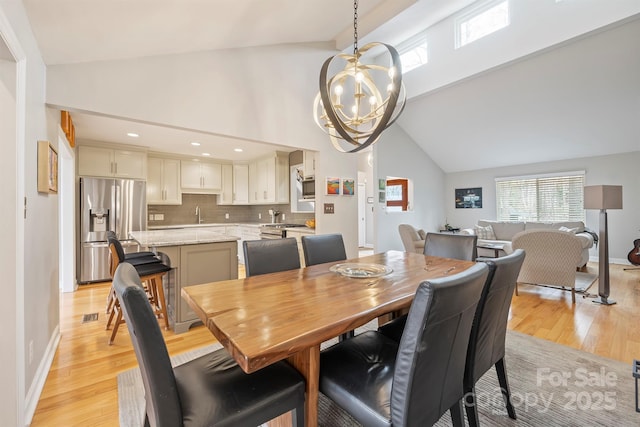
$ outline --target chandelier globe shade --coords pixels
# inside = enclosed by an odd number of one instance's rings
[[[354,4],[354,47],[353,54],[341,53],[327,59],[321,69],[319,81],[319,91],[314,100],[314,120],[323,131],[328,134],[333,145],[339,151],[349,153],[361,151],[377,141],[385,129],[392,125],[402,112],[406,101],[406,93],[402,80],[402,68],[399,54],[393,46],[376,42],[369,43],[359,49],[357,30],[357,0]]]

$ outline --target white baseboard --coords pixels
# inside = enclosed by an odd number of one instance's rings
[[[610,264],[617,264],[630,266],[631,265],[628,261],[627,259],[610,258]],[[596,256],[590,256],[589,259],[590,262],[598,263],[600,259]]]
[[[55,354],[55,353],[60,341],[60,330],[58,325],[55,329],[48,344],[44,355],[39,365],[35,376],[27,393],[25,400],[25,413],[24,417],[26,426],[30,425],[34,414],[48,374],[52,364]]]

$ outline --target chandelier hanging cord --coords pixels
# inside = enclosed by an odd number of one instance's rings
[[[358,5],[358,0],[354,0],[354,25],[353,23],[354,31],[354,47],[353,52],[357,57],[358,51],[358,11],[357,13]]]
[[[320,76],[320,89],[314,101],[314,119],[317,125],[328,134],[335,148],[340,151],[353,153],[364,149],[377,141],[384,130],[394,123],[405,107],[406,94],[402,80],[402,69],[399,54],[391,45],[375,42],[367,43],[361,50],[358,45],[358,10],[359,0],[353,0],[353,54],[341,53],[327,59],[322,66]],[[379,47],[384,47],[391,60],[391,64],[387,66],[380,64],[380,60],[369,62],[361,60],[368,54],[373,59],[381,55],[368,53]],[[346,61],[343,68],[332,76],[328,76],[329,69],[334,60],[336,64],[340,61]],[[389,79],[385,89],[380,89],[386,75]]]

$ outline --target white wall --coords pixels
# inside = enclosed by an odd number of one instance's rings
[[[405,83],[411,97],[417,96],[462,80],[558,44],[623,19],[640,12],[640,3],[636,0],[592,0],[570,1],[539,0],[535,1],[510,1],[510,25],[461,48],[455,50],[455,37],[454,26],[458,13],[442,20],[428,29],[426,35],[429,45],[429,61],[428,66],[418,68],[405,74]]]
[[[72,110],[78,109],[156,123],[205,131],[258,141],[316,150],[316,233],[342,232],[348,256],[357,256],[357,197],[325,196],[323,180],[329,176],[357,179],[357,155],[336,152],[327,136],[314,123],[312,113],[313,100],[318,90],[319,71],[324,60],[335,53],[320,46],[294,45],[164,56],[129,60],[52,66],[48,68],[47,103]],[[335,214],[324,215],[323,202],[335,203]]]
[[[53,354],[59,325],[57,196],[37,194],[37,140],[48,140],[57,145],[56,123],[47,122],[44,101],[46,71],[29,25],[22,2],[3,0],[0,4],[0,32],[10,48],[17,48],[13,52],[17,60],[15,92],[17,128],[2,134],[3,152],[0,169],[3,183],[2,197],[3,203],[2,215],[3,239],[1,259],[10,265],[3,264],[3,299],[12,307],[0,310],[2,316],[3,372],[15,375],[18,381],[2,381],[3,386],[0,392],[3,420],[6,425],[22,425],[28,421],[34,409]],[[26,219],[22,219],[25,197],[27,206]]]
[[[640,150],[630,153],[523,165],[448,174],[445,179],[445,203],[449,224],[463,228],[473,227],[479,219],[496,219],[495,178],[500,177],[584,170],[585,172],[586,185],[623,185],[623,210],[608,210],[609,250],[612,262],[626,262],[627,255],[633,248],[633,240],[640,237],[640,200],[638,188],[640,188],[640,175],[637,170],[640,163]],[[470,187],[483,187],[483,209],[454,209],[454,192],[456,188],[467,188]],[[586,211],[586,226],[596,232],[600,229],[598,211]],[[593,260],[597,259],[598,253],[595,247],[589,252]]]
[[[414,184],[414,206],[412,211],[402,212],[387,212],[384,203],[378,203],[377,190],[374,190],[375,196],[375,205],[376,231],[374,247],[376,251],[384,251],[392,249],[404,250],[398,231],[398,225],[404,223],[410,224],[417,228],[427,231],[438,231],[444,223],[445,215],[445,209],[443,205],[444,195],[444,173],[406,134],[399,126],[395,125],[385,131],[380,140],[374,146],[374,188],[377,189],[377,179],[385,179],[389,176],[409,178]]]
[[[49,104],[173,126],[288,146],[321,149],[327,145],[325,136],[314,123],[312,113],[313,100],[318,90],[318,75],[324,60],[336,52],[316,45],[287,45],[261,48],[253,48],[150,57],[129,60],[107,61],[50,66],[48,70],[47,100]]]

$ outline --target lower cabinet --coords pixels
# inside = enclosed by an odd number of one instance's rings
[[[238,278],[238,271],[237,242],[233,241],[177,246],[159,247],[158,250],[169,257],[173,269],[165,282],[165,293],[169,316],[174,326],[174,333],[184,333],[194,324],[201,321],[181,296],[181,288],[186,286]]]

